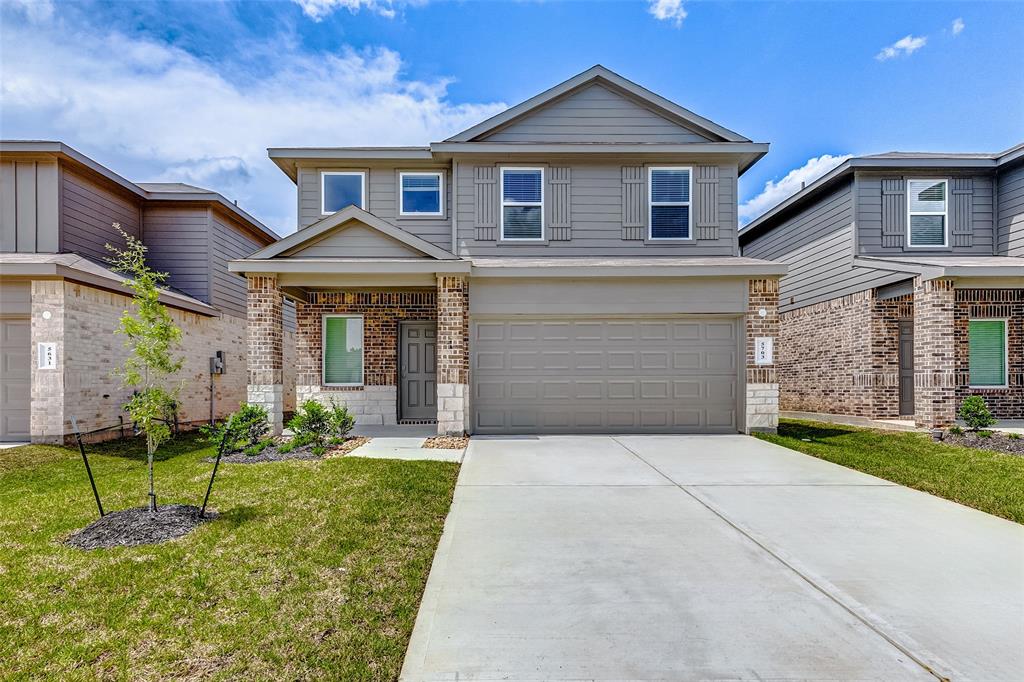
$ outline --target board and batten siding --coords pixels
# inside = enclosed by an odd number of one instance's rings
[[[1024,163],[1014,168],[1000,173],[997,180],[998,194],[997,206],[998,210],[998,235],[997,254],[1011,256],[1024,257]]]
[[[626,158],[609,161],[583,163],[570,159],[488,159],[458,162],[457,215],[457,250],[459,256],[577,256],[655,255],[694,256],[729,256],[738,254],[737,238],[736,191],[737,169],[735,165],[717,164],[718,176],[717,190],[713,193],[697,189],[698,166],[713,163],[707,159],[674,160],[651,165],[641,158]],[[495,167],[494,178],[502,163],[525,166],[544,166],[548,183],[551,169],[561,169],[571,179],[567,193],[569,224],[560,223],[553,234],[551,196],[545,196],[546,243],[517,243],[500,241],[497,230],[477,229],[481,215],[495,213],[495,221],[500,220],[500,204],[492,211],[480,211],[478,204],[482,195],[497,202],[497,193],[481,193],[478,186],[481,167]],[[646,165],[666,166],[681,165],[694,167],[692,206],[694,241],[667,243],[645,241],[647,220]],[[640,168],[641,184],[636,193],[641,203],[634,208],[642,224],[635,235],[624,227],[624,201],[630,201],[631,194],[624,192],[624,167]],[[703,235],[714,235],[712,239],[702,239],[698,224],[701,216],[717,217],[718,230],[704,230]],[[717,211],[702,211],[701,197],[717,196]],[[556,211],[554,217],[567,215],[562,211]],[[552,196],[551,187],[547,185],[544,191]]]
[[[41,253],[54,253],[59,250],[59,171],[56,162],[2,160],[0,164],[0,252]]]
[[[743,256],[785,263],[789,266],[788,272],[780,281],[780,311],[784,312],[880,286],[905,278],[905,276],[853,265],[853,182],[848,181],[784,220],[773,229],[743,246]]]
[[[138,239],[142,239],[142,220],[140,202],[125,192],[121,192],[100,184],[84,174],[76,172],[64,164],[61,171],[61,251],[80,254],[98,262],[104,262],[111,254],[105,247],[108,243],[119,248],[125,248],[125,241],[113,227],[111,223],[119,223],[121,230]]]
[[[367,172],[367,211],[382,219],[443,249],[451,250],[451,174],[448,169],[434,166],[400,165],[375,165],[368,168],[364,165],[351,166],[337,165],[323,165],[315,167],[298,167],[298,225],[300,230],[326,217],[321,213],[321,171],[358,171]],[[399,175],[401,171],[413,172],[422,171],[440,171],[444,174],[445,216],[419,217],[399,216]]]
[[[679,143],[708,142],[709,138],[655,113],[635,100],[600,85],[594,84],[564,96],[481,138],[489,142],[562,142]]]
[[[860,172],[856,174],[857,190],[856,214],[859,255],[880,256],[912,253],[918,255],[931,253],[986,256],[995,254],[995,237],[993,209],[993,179],[987,175],[962,173],[954,174],[930,172],[926,170],[914,171],[899,170],[894,172]],[[949,247],[944,248],[912,248],[907,246],[906,225],[906,179],[933,179],[949,180],[949,198],[947,211]]]

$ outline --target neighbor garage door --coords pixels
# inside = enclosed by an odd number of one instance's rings
[[[473,319],[471,341],[473,430],[481,434],[524,433],[737,432],[739,330],[737,318],[693,317],[622,319],[564,318]]]
[[[0,441],[21,441],[29,439],[30,390],[31,385],[30,344],[30,319],[2,319],[0,323]]]

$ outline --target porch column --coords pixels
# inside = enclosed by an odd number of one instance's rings
[[[779,387],[777,375],[777,366],[780,350],[778,346],[780,325],[778,309],[779,293],[779,279],[751,279],[748,283],[748,304],[745,318],[746,384],[744,432],[777,432],[779,419]],[[769,339],[771,353],[767,351],[768,343],[758,347],[758,339]]]
[[[438,275],[437,280],[437,429],[439,435],[461,435],[467,431],[469,399],[468,374],[469,363],[468,342],[469,327],[468,316],[468,278],[462,275]]]
[[[947,426],[954,421],[956,412],[956,372],[954,326],[955,292],[952,279],[936,279],[925,281],[919,276],[914,279],[914,312],[915,422],[919,427],[934,428]]]
[[[247,354],[248,376],[247,401],[251,404],[263,406],[267,411],[273,435],[279,435],[283,428],[283,323],[282,319],[283,297],[274,275],[249,275],[247,279],[248,285],[247,318]]]

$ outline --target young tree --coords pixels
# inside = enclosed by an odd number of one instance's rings
[[[180,386],[173,385],[173,376],[182,368],[183,360],[172,353],[180,342],[181,331],[174,323],[165,306],[159,302],[160,287],[169,275],[150,269],[145,261],[146,247],[138,240],[124,232],[117,222],[112,227],[121,234],[127,246],[122,250],[109,244],[105,246],[113,255],[108,261],[114,269],[128,277],[127,285],[133,292],[132,310],[126,310],[121,316],[117,332],[126,337],[125,346],[131,352],[122,367],[115,372],[124,386],[134,388],[136,394],[123,406],[146,439],[149,485],[149,507],[151,514],[157,510],[154,483],[154,455],[158,447],[171,436],[168,421],[173,412]]]

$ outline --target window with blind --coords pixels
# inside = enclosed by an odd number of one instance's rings
[[[328,315],[323,317],[323,384],[330,385],[352,386],[363,384],[363,318],[359,316]]]
[[[653,240],[662,239],[691,239],[691,169],[684,167],[675,168],[649,168],[648,180],[649,208],[649,238]]]
[[[544,239],[543,188],[544,174],[542,168],[517,168],[501,168],[501,192],[502,202],[501,225],[501,240],[540,240]]]
[[[908,222],[909,236],[909,246],[914,247],[945,247],[947,243],[947,182],[943,180],[908,180],[907,185],[909,218]]]
[[[401,193],[400,198],[400,214],[404,216],[443,216],[442,179],[442,172],[400,172]]]
[[[1007,385],[1006,320],[970,320],[969,325],[969,378],[971,386],[982,387],[995,387]]]
[[[350,205],[354,205],[360,208],[365,208],[364,200],[365,196],[365,173],[357,171],[326,171],[321,173],[321,185],[322,213],[326,215],[336,212]]]

